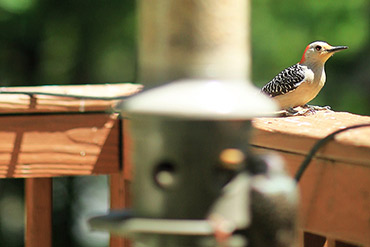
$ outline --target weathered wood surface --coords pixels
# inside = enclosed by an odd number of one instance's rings
[[[38,92],[100,97],[128,96],[137,92],[141,89],[142,85],[127,83],[120,84],[83,85],[61,86],[15,87],[0,88],[0,174],[0,178],[11,177],[49,177],[67,175],[112,174],[120,171],[120,144],[120,121],[117,114],[112,113],[112,108],[119,100],[98,100],[38,95],[23,95],[1,94],[3,92]]]
[[[34,94],[32,98],[28,95],[16,94],[6,94],[6,92],[29,92],[27,93],[38,92],[53,93],[70,95],[102,97],[129,96],[141,90],[142,85],[129,83],[122,83],[120,84],[106,84],[84,85],[52,86],[24,87],[6,87],[0,88],[0,113],[41,112],[77,112],[104,111],[111,110],[112,106],[119,100],[100,100],[82,99],[66,97],[61,97],[41,95]]]
[[[304,231],[315,233],[333,239],[370,247],[370,127],[351,130],[338,134],[335,139],[320,149],[303,176],[299,184],[301,195],[300,219],[301,227]],[[348,113],[324,111],[308,116],[281,118],[260,118],[253,121],[255,127],[252,142],[255,151],[259,152],[274,151],[281,155],[286,162],[289,173],[294,175],[304,158],[315,142],[338,129],[357,124],[370,123],[370,117],[360,116]]]
[[[121,141],[122,141],[122,147],[123,151],[121,154],[121,158],[123,162],[123,166],[121,171],[118,173],[110,175],[110,200],[111,210],[121,210],[124,208],[130,208],[132,198],[131,191],[132,173],[131,169],[132,167],[130,154],[131,154],[130,148],[132,147],[131,143],[131,139],[128,130],[129,120],[123,120],[123,124],[121,126],[121,130],[123,134]],[[111,235],[110,240],[110,247],[128,247],[132,246],[130,239],[123,238],[120,236]]]
[[[320,111],[313,115],[293,117],[277,118],[260,118],[254,120],[254,125],[256,129],[252,143],[253,145],[271,149],[282,150],[298,154],[306,154],[316,141],[337,130],[343,128],[353,125],[358,124],[370,123],[370,117],[356,115],[344,112]],[[361,165],[370,166],[370,128],[361,128],[347,131],[336,136],[335,141],[331,142],[318,152],[318,156],[327,159]]]
[[[52,178],[31,178],[26,180],[25,186],[26,208],[26,220],[25,243],[26,247],[52,247]]]
[[[28,115],[0,116],[0,177],[48,177],[66,175],[77,175],[108,174],[118,172],[120,163],[119,156],[120,152],[119,141],[119,128],[116,114],[63,114],[61,115]]]

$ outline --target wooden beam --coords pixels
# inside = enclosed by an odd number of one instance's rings
[[[115,174],[110,175],[110,180],[111,210],[120,210],[127,209],[130,205],[131,198],[130,187],[131,182],[127,180],[122,171],[121,173]],[[112,235],[110,238],[110,247],[128,247],[132,245],[129,240],[121,237]]]
[[[301,154],[307,154],[310,149],[316,141],[339,129],[358,124],[370,123],[370,117],[357,115],[343,112],[324,111],[320,111],[313,115],[279,118],[262,118],[254,119],[253,124],[255,128],[252,138],[251,144],[255,146]],[[353,164],[358,164],[370,167],[370,140],[368,137],[370,134],[370,128],[365,128],[355,129],[339,134],[334,140],[329,143],[318,153],[318,157],[324,158],[337,161],[341,161]]]
[[[119,173],[110,175],[110,198],[111,210],[121,210],[129,208],[131,205],[131,178],[132,180],[131,167],[132,167],[130,154],[131,140],[129,135],[128,128],[129,121],[123,120],[119,122],[123,124],[120,126],[122,135],[121,136],[121,152],[121,159],[122,163],[121,167],[122,169]],[[110,247],[127,247],[131,246],[131,241],[127,239],[117,236],[112,235],[110,239]]]
[[[127,208],[131,206],[131,195],[130,186],[132,179],[132,165],[131,154],[130,150],[132,146],[131,143],[131,138],[129,134],[128,128],[129,120],[121,120],[122,125],[120,126],[122,135],[121,136],[122,140],[121,152],[120,154],[122,163],[120,172],[111,175],[111,189],[113,185],[114,190],[111,190],[111,209],[122,209]]]
[[[4,116],[0,117],[0,163],[0,178],[11,177],[49,177],[65,175],[78,175],[109,174],[119,172],[119,129],[117,123],[117,114],[95,113],[97,114],[61,114],[39,115],[20,115]]]
[[[367,195],[370,193],[370,169],[364,166],[319,159],[314,159],[306,171],[299,184],[300,190],[300,229],[306,232],[310,232],[333,239],[340,240],[356,244],[365,245],[370,243],[370,238],[368,234],[370,227],[368,223],[370,216],[370,200]],[[279,151],[278,154],[284,159],[287,170],[293,177],[299,167],[305,156]],[[257,148],[253,148],[254,152],[261,153],[267,152],[272,150]]]
[[[26,207],[26,221],[25,244],[26,247],[52,247],[52,178],[27,178],[25,185]]]
[[[127,186],[121,186],[120,147],[120,135],[121,131],[118,125],[117,114],[107,114],[119,100],[106,100],[84,99],[38,94],[41,93],[96,97],[105,97],[128,96],[141,90],[142,85],[127,83],[116,84],[26,87],[9,87],[0,89],[0,114],[6,114],[0,116],[0,178],[21,177],[26,178],[26,211],[27,215],[26,232],[26,247],[32,247],[36,246],[47,247],[51,246],[51,200],[51,178],[41,178],[46,177],[70,175],[113,174],[112,182],[112,202],[113,208],[121,208],[119,203],[122,197],[128,198],[128,182],[124,181]]]
[[[304,235],[304,245],[301,247],[324,247],[324,246],[326,239],[325,237],[317,235],[307,232],[305,232]]]
[[[129,83],[122,83],[118,84],[105,84],[83,85],[64,85],[29,87],[8,87],[0,89],[0,113],[8,113],[53,112],[78,112],[105,111],[111,109],[119,100],[98,100],[51,96],[34,94],[31,98],[28,94],[7,94],[7,92],[20,92],[35,93],[39,92],[46,93],[52,93],[81,96],[104,97],[128,96],[136,93],[142,89],[142,85]]]
[[[336,138],[321,149],[313,160],[300,181],[301,202],[300,213],[301,230],[314,233],[328,238],[365,246],[370,246],[370,226],[368,220],[370,216],[370,159],[370,128],[360,128],[339,134]],[[301,163],[315,142],[336,130],[351,125],[366,123],[370,123],[370,118],[347,113],[319,112],[314,115],[303,117],[275,118],[262,118],[254,120],[254,134],[251,142],[255,152],[276,152],[285,159],[288,172],[293,176]]]
[[[333,239],[326,239],[326,241],[324,245],[324,247],[336,247],[336,241]]]

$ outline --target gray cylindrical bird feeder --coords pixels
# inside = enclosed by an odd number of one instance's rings
[[[211,0],[138,0],[139,38],[138,42],[139,50],[139,81],[147,87],[151,87],[182,78],[198,78],[246,80],[250,78],[251,60],[249,36],[250,31],[249,20],[249,0],[241,0],[217,1]]]
[[[240,149],[244,154],[247,150],[251,121],[246,121],[253,117],[271,114],[275,110],[273,102],[268,99],[244,81],[186,80],[180,80],[161,87],[149,90],[132,98],[125,103],[123,111],[130,117],[134,143],[134,159],[135,169],[133,205],[137,214],[144,217],[176,218],[193,219],[204,218],[205,214],[225,183],[221,179],[227,179],[221,164],[220,155],[225,149]]]
[[[147,246],[202,246],[203,239],[198,235],[212,235],[213,231],[206,219],[216,198],[220,196],[223,186],[242,168],[245,161],[245,157],[249,155],[248,148],[248,143],[252,117],[269,115],[276,110],[274,103],[245,81],[192,80],[188,79],[173,82],[144,92],[128,100],[123,106],[123,113],[129,117],[133,142],[133,160],[134,168],[133,191],[133,203],[134,217],[158,220],[156,225],[151,229],[144,230],[144,224],[138,227],[136,241]],[[232,170],[224,166],[228,159],[221,155],[230,149],[242,154],[243,158],[238,158]],[[173,224],[178,224],[178,230],[173,230],[170,225],[158,234],[148,234],[159,227],[162,219],[173,220]],[[235,244],[228,243],[232,246],[244,246]],[[197,223],[190,220],[200,220]],[[125,228],[128,232],[132,230]]]

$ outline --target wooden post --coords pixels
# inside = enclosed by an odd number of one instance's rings
[[[324,247],[325,241],[326,241],[325,237],[324,237],[314,234],[306,232],[304,234],[304,247]]]
[[[127,130],[128,120],[120,120],[120,125],[121,132],[119,136],[121,139],[121,157],[120,159],[122,162],[121,172],[114,174],[110,175],[110,198],[111,210],[121,210],[127,208],[131,206],[131,195],[130,191],[131,175],[131,168],[130,147],[131,147],[129,134]],[[115,236],[111,236],[110,241],[110,247],[127,247],[131,246],[131,242],[127,239],[121,237]]]
[[[25,182],[26,206],[26,220],[25,243],[26,247],[52,247],[52,178],[27,178]]]
[[[157,86],[180,78],[243,80],[249,79],[251,64],[249,31],[250,1],[246,0],[231,0],[225,1],[203,0],[167,0],[155,1],[139,0],[138,5],[139,34],[138,45],[138,77],[139,82],[144,84],[146,88]]]
[[[127,207],[129,203],[129,181],[126,180],[124,176],[123,172],[118,174],[114,174],[110,176],[110,186],[111,194],[110,192],[111,198],[110,202],[111,204],[111,210],[122,210],[123,208],[127,208]],[[110,247],[127,247],[131,246],[129,240],[118,236],[111,236],[110,239]]]
[[[336,243],[334,239],[327,238],[325,243],[324,247],[336,247]]]

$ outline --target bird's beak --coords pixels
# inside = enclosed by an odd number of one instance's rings
[[[336,47],[331,47],[331,48],[326,50],[327,52],[332,53],[342,50],[347,49],[349,48],[346,46],[334,46]]]

